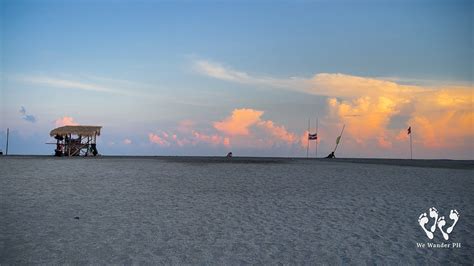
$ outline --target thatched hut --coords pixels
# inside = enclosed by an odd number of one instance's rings
[[[56,147],[55,152],[55,156],[89,156],[91,155],[96,156],[98,153],[96,145],[97,136],[100,136],[101,126],[86,126],[78,125],[76,126],[67,126],[59,127],[54,129],[50,132],[50,136],[56,138]]]

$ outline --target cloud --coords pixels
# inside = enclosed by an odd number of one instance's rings
[[[205,60],[199,60],[194,63],[195,65],[195,69],[203,74],[207,75],[211,77],[224,80],[240,82],[245,83],[255,82],[255,80],[247,74],[243,72],[236,71],[225,67],[219,64],[210,62]]]
[[[21,106],[19,111],[22,116],[22,119],[29,122],[34,123],[36,122],[36,117],[30,114],[27,114],[26,110],[24,106]]]
[[[472,108],[472,88],[457,88],[453,87],[440,89],[417,88],[412,86],[405,88],[405,86],[396,84],[363,80],[359,80],[360,84],[353,80],[345,85],[359,89],[360,96],[347,97],[346,99],[328,98],[328,104],[329,112],[328,119],[336,120],[346,125],[347,134],[362,146],[371,140],[376,140],[379,148],[385,149],[393,147],[393,143],[407,141],[405,129],[410,125],[416,135],[415,142],[428,149],[453,148],[473,147],[472,140],[474,139],[473,122],[474,112]],[[391,120],[396,116],[402,116],[407,118],[402,128],[390,128]],[[347,81],[341,80],[338,86]],[[358,116],[353,118],[354,114]]]
[[[378,97],[374,98],[367,96],[348,101],[340,101],[335,98],[328,99],[329,115],[329,119],[339,121],[344,124],[346,124],[345,132],[353,138],[357,143],[362,144],[369,139],[382,139],[386,141],[381,143],[387,143],[386,136],[388,132],[387,127],[391,117],[398,113],[396,108],[397,106],[396,102],[389,98],[383,97]],[[353,114],[356,113],[361,117],[352,117],[346,115]]]
[[[284,126],[280,126],[276,125],[273,121],[269,120],[265,120],[267,121],[259,121],[258,126],[263,128],[264,129],[272,136],[279,140],[281,140],[288,143],[292,143],[297,141],[297,137],[292,133],[288,132]]]
[[[172,102],[185,105],[195,105],[199,106],[206,105],[198,102],[192,99],[186,99],[186,97],[173,95],[168,88],[163,88],[153,85],[132,81],[121,79],[105,78],[92,75],[52,75],[10,75],[11,79],[17,82],[31,84],[36,88],[42,88],[42,87],[59,89],[66,93],[70,90],[74,90],[93,93],[99,93],[111,96],[124,96],[138,98],[142,100],[147,100],[160,101],[168,103]]]
[[[56,127],[66,126],[69,125],[74,126],[72,125],[77,125],[79,124],[75,122],[73,118],[68,116],[63,116],[65,117],[58,118],[55,122]]]
[[[229,138],[215,134],[207,134],[200,132],[191,129],[191,131],[184,134],[178,135],[177,133],[162,131],[161,130],[156,133],[149,133],[148,138],[150,142],[162,147],[169,147],[173,146],[178,147],[192,146],[196,146],[200,144],[205,144],[213,146],[223,146],[228,147],[230,144]]]
[[[247,108],[233,110],[230,116],[220,121],[214,122],[207,126],[207,129],[201,130],[196,129],[196,123],[189,120],[180,121],[175,131],[160,131],[149,134],[149,141],[163,147],[177,146],[175,147],[197,146],[202,144],[209,145],[213,147],[239,148],[256,149],[266,149],[282,145],[290,145],[297,144],[299,140],[294,133],[289,132],[284,126],[281,126],[270,120],[262,120],[263,111]]]
[[[198,60],[194,62],[194,67],[198,73],[217,79],[246,84],[251,85],[260,85],[311,94],[336,97],[356,97],[360,96],[362,91],[366,95],[371,95],[383,93],[401,95],[405,95],[423,90],[420,86],[400,85],[394,82],[385,80],[347,75],[339,73],[334,74],[328,73],[319,73],[310,78],[296,77],[280,78],[252,75],[242,71],[238,71],[218,63],[205,60]],[[382,89],[380,91],[374,90],[374,88]],[[346,85],[353,84],[350,86]]]
[[[157,134],[151,133],[149,133],[148,136],[148,138],[150,142],[158,145],[163,147],[167,147],[171,145],[170,144],[165,138],[166,138],[165,136],[161,136]]]
[[[415,94],[419,94],[429,90],[418,86],[406,85],[401,85],[394,82],[372,78],[354,76],[338,73],[333,74],[329,73],[318,73],[311,78],[305,80],[306,86],[299,89],[303,92],[311,94],[334,97],[357,98],[363,96],[378,96],[382,95],[386,97],[394,96],[398,98],[412,97]]]
[[[440,90],[427,94],[423,98],[415,99],[415,109],[408,122],[412,126],[413,138],[415,142],[420,143],[424,146],[435,148],[447,148],[462,147],[474,149],[474,114],[472,97],[473,93],[473,89],[454,88],[456,89],[446,89]]]
[[[260,141],[260,143],[266,143],[266,145],[273,145],[275,141],[291,144],[298,141],[296,135],[287,131],[285,127],[277,125],[272,120],[264,120],[260,117],[265,113],[262,111],[253,109],[244,108],[240,109],[234,109],[231,115],[223,120],[213,123],[215,129],[228,136],[237,138],[241,136],[250,136],[244,140],[251,142],[249,143],[255,142],[255,138],[265,141]],[[239,138],[243,140],[245,139]]]
[[[221,64],[213,62],[206,60],[196,60],[193,64],[195,70],[199,73],[203,75],[217,79],[251,85],[264,86],[276,87],[281,88],[297,88],[305,86],[303,79],[297,77],[293,77],[286,79],[282,79],[270,77],[260,76],[253,76],[244,72],[238,71],[233,69],[229,67],[226,67]]]
[[[205,143],[209,144],[213,146],[217,146],[222,145],[227,147],[230,146],[230,139],[227,137],[222,136],[215,134],[211,134],[209,135],[205,134],[195,131],[193,131],[194,144],[201,143]]]
[[[120,92],[110,88],[95,84],[74,80],[70,80],[57,78],[53,77],[37,76],[33,76],[29,77],[22,77],[22,81],[35,84],[44,85],[57,88],[74,89],[78,89],[82,90],[102,92],[115,93],[120,93]]]
[[[249,127],[255,124],[260,121],[260,117],[264,113],[261,111],[250,109],[243,109],[234,109],[231,116],[222,121],[214,122],[214,127],[225,134],[230,135],[249,135]]]
[[[116,79],[106,78],[88,75],[72,75],[58,77],[53,75],[13,75],[12,78],[20,82],[32,84],[39,86],[44,86],[61,89],[70,89],[87,91],[129,96],[154,97],[155,95],[145,92],[156,88],[147,84],[146,84],[120,79]]]
[[[357,154],[372,143],[381,150],[391,149],[401,147],[407,139],[405,130],[408,126],[412,126],[413,132],[413,141],[427,150],[447,148],[460,149],[474,149],[474,111],[472,107],[473,86],[451,86],[441,82],[437,87],[433,81],[427,86],[422,86],[418,79],[417,85],[400,84],[393,80],[353,76],[339,73],[320,73],[308,78],[277,78],[256,76],[211,62],[201,60],[194,63],[199,73],[218,79],[256,86],[263,85],[269,87],[315,95],[327,96],[327,114],[325,118],[327,128],[320,130],[329,136],[337,136],[342,125],[346,123],[346,130],[344,138],[352,151]],[[238,122],[234,116],[215,124],[216,128],[226,133],[247,134],[249,126],[253,123],[258,115],[242,120],[247,122]],[[405,121],[394,128],[393,121],[397,117],[406,117]],[[299,144],[306,145],[307,141],[301,138]]]

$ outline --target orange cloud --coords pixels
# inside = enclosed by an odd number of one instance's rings
[[[267,132],[278,139],[286,142],[291,143],[295,142],[298,138],[292,133],[288,132],[284,126],[279,126],[275,125],[273,121],[269,120],[265,121],[259,121],[258,126],[262,127],[267,130]]]
[[[378,97],[382,95],[385,97],[396,97],[398,100],[405,101],[416,93],[420,93],[429,90],[418,86],[403,85],[390,81],[372,78],[354,76],[337,73],[335,74],[322,73],[314,75],[311,79],[306,80],[306,86],[302,89],[303,91],[311,94],[322,95],[333,97],[339,97],[358,98],[363,96]]]
[[[456,89],[445,89],[432,92],[416,102],[415,110],[409,121],[410,125],[412,126],[413,140],[427,147],[438,148],[447,148],[464,147],[474,149],[474,114],[472,97],[473,93],[473,89],[454,88]]]
[[[231,116],[219,122],[214,122],[214,128],[216,129],[225,135],[230,137],[231,142],[236,144],[240,147],[250,147],[259,148],[271,147],[278,142],[290,144],[298,142],[298,139],[294,133],[287,131],[285,127],[277,125],[272,120],[263,120],[261,117],[265,112],[249,108],[243,109],[234,109]]]
[[[59,127],[69,125],[77,125],[79,124],[75,122],[73,118],[68,116],[64,116],[56,120],[55,123],[56,127]]]
[[[160,145],[158,146],[163,146],[165,147],[170,146],[170,143],[166,140],[164,136],[160,136],[157,134],[149,133],[148,137],[150,142],[153,143]]]
[[[379,148],[386,149],[393,147],[391,139],[395,138],[395,133],[388,129],[391,118],[401,113],[402,110],[413,101],[413,97],[418,93],[424,92],[427,90],[411,86],[400,85],[394,82],[375,79],[358,77],[340,74],[318,74],[310,81],[313,83],[314,89],[308,92],[322,93],[337,97],[341,97],[341,99],[333,98],[328,98],[328,105],[329,109],[328,120],[337,120],[340,128],[341,124],[346,124],[345,133],[345,139],[350,138],[358,145],[364,147],[371,141],[374,141]]]
[[[202,142],[210,144],[214,146],[222,145],[226,146],[230,146],[230,141],[228,137],[223,137],[215,134],[213,135],[208,135],[200,133],[196,131],[193,131],[193,135],[197,143],[198,142]]]
[[[329,118],[336,119],[341,123],[345,123],[347,135],[361,145],[365,145],[369,140],[376,140],[379,147],[384,149],[391,148],[393,141],[407,141],[406,128],[411,125],[415,135],[414,141],[429,149],[438,148],[450,148],[468,146],[473,147],[474,134],[473,125],[474,110],[472,108],[472,88],[463,88],[455,87],[440,89],[430,89],[413,86],[408,87],[391,82],[377,82],[372,79],[365,80],[358,78],[345,85],[354,88],[353,92],[364,96],[339,100],[335,98],[328,99],[329,113]],[[408,118],[403,128],[390,129],[389,125],[393,117],[400,114]],[[340,87],[346,78],[344,78],[338,84],[335,80],[330,81]],[[357,84],[356,80],[363,84]]]
[[[184,120],[179,123],[175,132],[169,131],[170,132],[161,131],[157,133],[149,133],[149,141],[157,144],[161,146],[170,146],[174,145],[178,147],[191,146],[195,146],[201,143],[208,144],[212,146],[247,148],[269,148],[282,144],[292,144],[298,142],[298,138],[295,134],[290,132],[283,126],[278,125],[270,120],[262,120],[263,111],[247,108],[241,109],[234,109],[231,115],[223,120],[212,123],[213,128],[205,131],[194,129],[196,123],[189,120]],[[212,130],[216,131],[214,134]]]
[[[376,139],[380,145],[378,147],[386,148],[390,145],[386,139],[389,134],[387,127],[391,117],[399,112],[397,102],[389,98],[381,96],[376,97],[364,96],[351,101],[340,101],[334,98],[329,99],[328,103],[332,117],[346,124],[345,133],[353,138],[357,143],[362,144],[371,139]]]
[[[195,146],[201,143],[209,144],[212,146],[230,146],[230,141],[228,137],[220,136],[216,134],[205,134],[191,129],[191,131],[184,134],[186,136],[182,137],[178,136],[178,134],[170,132],[160,131],[157,133],[149,133],[148,138],[150,142],[158,145],[164,147],[176,146],[180,147],[189,146]]]
[[[378,136],[380,137],[377,137],[377,142],[379,147],[386,149],[392,148],[392,142],[388,140],[382,136]]]
[[[374,144],[381,149],[399,149],[401,142],[406,142],[408,138],[405,131],[408,126],[412,126],[413,131],[412,140],[427,150],[449,148],[463,150],[474,150],[474,133],[473,86],[429,86],[405,85],[392,81],[374,78],[360,77],[342,74],[319,73],[310,78],[277,78],[256,76],[207,61],[201,61],[197,66],[200,73],[215,78],[250,85],[257,87],[264,86],[316,95],[328,96],[328,112],[325,118],[327,126],[332,126],[326,129],[328,136],[340,134],[337,129],[346,123],[345,141],[352,145],[351,150],[356,154],[372,150],[363,149]],[[221,124],[217,124],[222,131],[242,133],[248,135],[248,129],[259,115],[255,115],[254,119],[247,123],[239,123],[234,119],[230,119]],[[299,141],[302,145],[306,146],[307,141],[304,136]],[[402,117],[404,121],[396,123],[391,120]]]
[[[260,121],[260,117],[264,113],[261,111],[251,109],[247,109],[234,109],[231,116],[222,121],[218,122],[214,122],[214,127],[218,130],[228,135],[249,135],[249,127],[255,124]]]

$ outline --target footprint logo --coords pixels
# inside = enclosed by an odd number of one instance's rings
[[[443,216],[439,218],[437,222],[438,227],[440,230],[442,234],[444,239],[447,240],[449,239],[449,235],[444,231],[443,232],[443,228],[446,224],[446,222],[444,216]]]
[[[437,229],[436,228],[438,217],[438,212],[436,208],[434,207],[433,207],[429,209],[429,216],[432,218],[434,218],[434,222],[432,226],[431,227],[430,231],[433,232]]]
[[[449,218],[454,222],[448,228],[444,229],[447,223],[444,216],[439,217],[439,212],[435,207],[431,207],[428,211],[428,215],[426,212],[421,214],[418,219],[418,223],[429,239],[433,239],[436,228],[440,230],[442,235],[445,240],[449,240],[449,234],[451,234],[460,217],[458,210],[450,210]],[[430,222],[430,218],[433,218],[434,222],[430,227],[428,224]],[[426,227],[429,226],[429,228]]]
[[[432,232],[428,231],[425,227],[425,226],[429,221],[429,220],[426,213],[422,213],[419,217],[418,222],[421,227],[426,234],[429,239],[433,239],[434,236]]]
[[[449,218],[454,221],[452,225],[448,228],[447,227],[446,233],[450,234],[457,223],[459,219],[459,214],[457,210],[451,210],[450,213]]]

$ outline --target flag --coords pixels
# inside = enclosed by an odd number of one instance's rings
[[[411,126],[407,129],[407,133],[408,135],[411,134]]]
[[[336,140],[336,144],[339,144],[341,137],[342,136],[338,136]]]
[[[317,140],[317,133],[311,134],[312,133],[308,133],[308,140]]]

